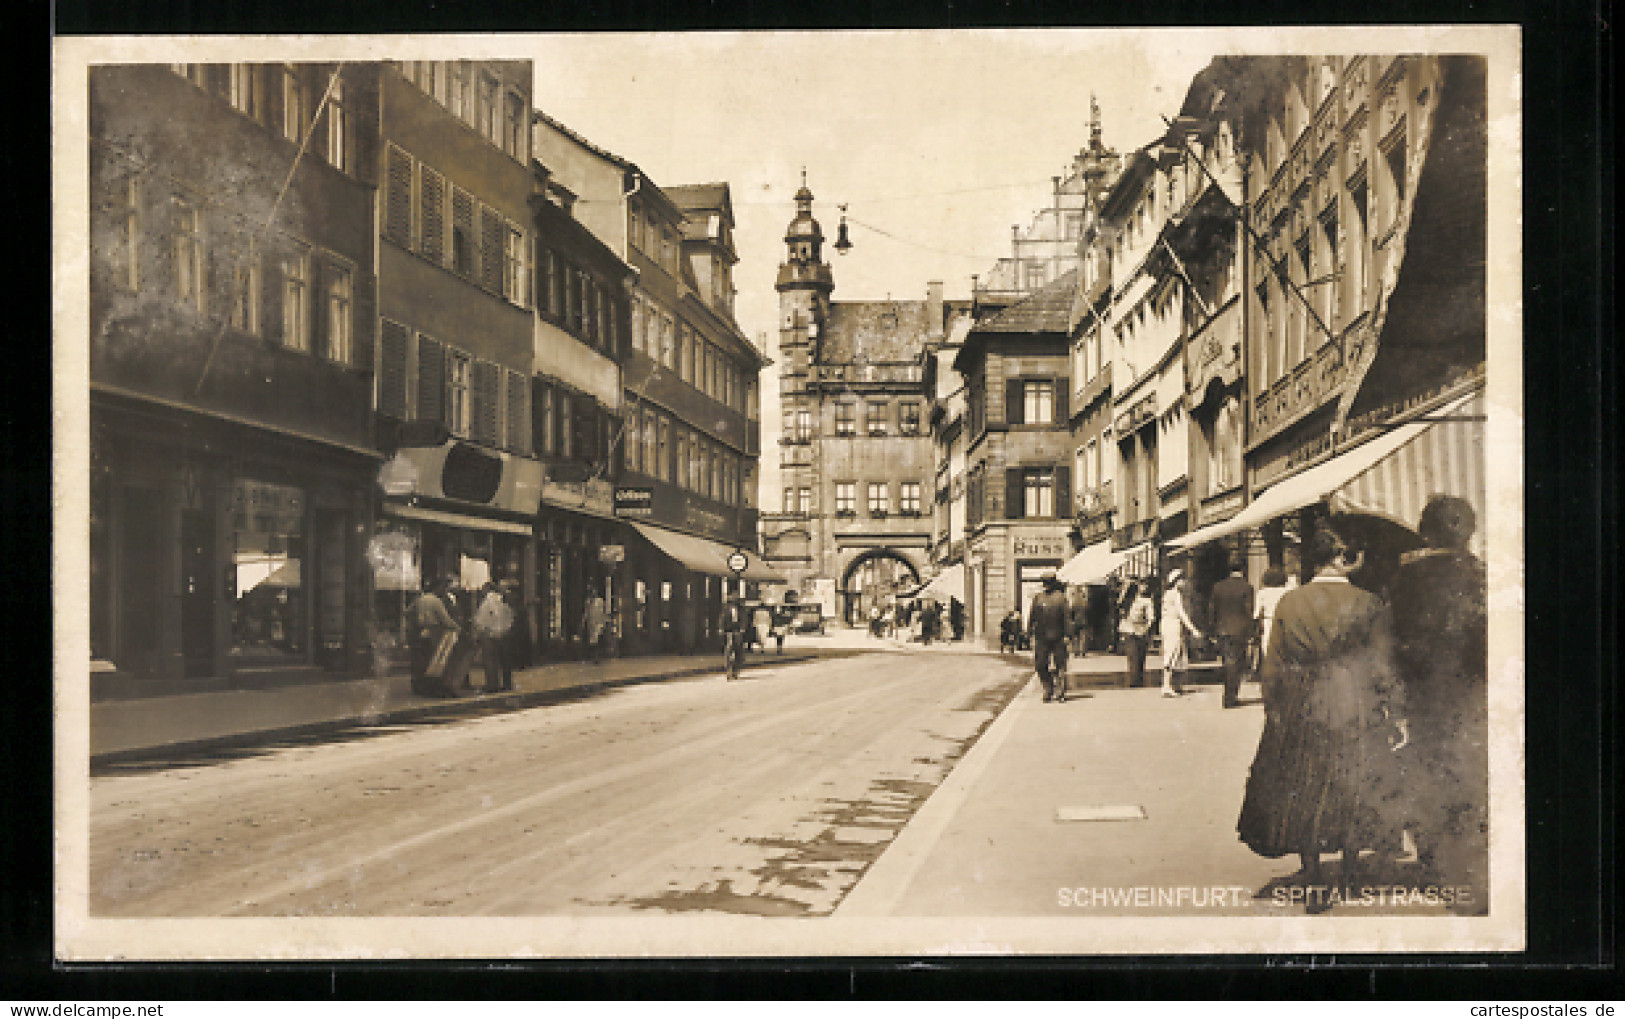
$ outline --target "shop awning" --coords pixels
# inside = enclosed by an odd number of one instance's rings
[[[951,598],[963,600],[965,585],[963,564],[955,564],[948,567],[912,595],[916,599],[931,598],[944,603]]]
[[[1233,518],[1195,530],[1169,542],[1169,548],[1185,549],[1260,526],[1281,515],[1325,500],[1334,513],[1361,513],[1385,517],[1415,531],[1423,508],[1433,495],[1452,495],[1468,500],[1482,522],[1484,517],[1483,397],[1481,391],[1457,401],[1422,420],[1408,423],[1266,489]],[[1478,551],[1482,549],[1482,524],[1472,539]]]
[[[533,532],[530,524],[471,515],[405,504],[385,503],[384,508],[387,515],[449,525],[462,528],[528,536]]]
[[[734,575],[727,565],[728,558],[735,550],[718,542],[636,521],[628,521],[642,536],[662,552],[691,570],[715,576],[730,577]],[[785,579],[765,564],[757,553],[746,551],[749,565],[741,576],[744,580],[784,583]]]
[[[1109,539],[1085,548],[1072,557],[1057,573],[1057,578],[1065,583],[1079,585],[1101,582],[1122,566],[1127,559],[1126,553],[1112,550]]]

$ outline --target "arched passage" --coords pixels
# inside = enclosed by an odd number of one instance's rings
[[[907,591],[919,587],[920,578],[916,567],[901,553],[886,549],[863,552],[852,560],[843,574],[841,588],[843,617],[849,625],[863,625],[869,618],[873,608],[884,605],[900,591]]]

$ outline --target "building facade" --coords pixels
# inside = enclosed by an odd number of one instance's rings
[[[955,357],[953,368],[965,380],[966,550],[967,611],[972,631],[997,648],[1001,619],[1015,610],[1023,619],[1047,572],[1061,569],[1072,554],[1072,512],[1069,318],[1076,295],[1078,273],[1074,269],[1031,296],[991,316],[977,319]]]
[[[90,187],[91,646],[99,688],[172,682],[187,688],[286,681],[324,673],[360,674],[370,670],[370,574],[365,553],[379,462],[371,412],[376,293],[372,216],[378,136],[376,68],[368,65],[186,64],[94,67],[89,79]]]
[[[628,299],[628,341],[621,370],[620,421],[612,445],[618,459],[614,485],[610,492],[622,558],[611,570],[612,610],[628,650],[685,650],[718,644],[715,626],[725,592],[734,579],[725,562],[730,551],[743,548],[751,560],[743,579],[748,587],[777,576],[761,565],[754,490],[759,454],[759,372],[767,360],[742,334],[734,318],[732,272],[737,260],[730,193],[725,183],[663,189],[632,162],[601,149],[542,112],[533,117],[534,148],[556,184],[575,196],[576,218],[635,271]]]
[[[931,283],[924,301],[831,301],[835,283],[822,253],[823,232],[812,211],[813,195],[804,183],[796,195],[796,213],[785,234],[787,252],[776,282],[780,303],[781,476],[783,489],[779,512],[763,517],[764,553],[802,602],[820,602],[825,615],[860,623],[900,593],[914,590],[927,578],[936,463],[926,418],[933,394],[926,389],[922,352],[943,341],[948,315],[940,283]]]
[[[534,233],[530,204],[533,183],[525,124],[531,103],[529,61],[418,61],[385,63],[379,71],[378,107],[380,128],[378,228],[379,324],[377,408],[380,447],[391,459],[380,479],[381,496],[374,537],[382,566],[375,574],[374,610],[381,631],[404,645],[404,611],[424,580],[447,576],[469,591],[494,581],[510,583],[526,609],[520,620],[534,643],[538,637],[535,618],[546,596],[539,580],[534,529],[544,473],[533,443]]]
[[[1298,549],[1329,512],[1356,522],[1382,518],[1415,530],[1424,504],[1434,495],[1456,495],[1475,507],[1479,526],[1468,547],[1483,555],[1484,491],[1485,248],[1487,149],[1485,70],[1482,58],[1366,55],[1352,57],[1219,59],[1209,66],[1192,89],[1246,96],[1233,110],[1244,182],[1243,355],[1245,508],[1173,542],[1171,551],[1187,555],[1197,571],[1213,571],[1226,555],[1245,555],[1254,576],[1267,565],[1301,576]],[[1369,547],[1362,583],[1380,591],[1400,552],[1379,540]],[[1229,385],[1222,372],[1207,387]]]

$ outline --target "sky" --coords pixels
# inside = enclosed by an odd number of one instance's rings
[[[1009,249],[1011,225],[1029,223],[1034,211],[1048,204],[1052,177],[1065,174],[1073,156],[1087,144],[1091,92],[1101,105],[1104,145],[1128,153],[1162,134],[1162,117],[1176,115],[1191,77],[1217,53],[1217,39],[1192,32],[1046,30],[565,35],[540,37],[526,54],[535,60],[535,105],[594,143],[638,164],[659,185],[727,181],[736,217],[736,317],[744,333],[775,354],[778,296],[773,288],[804,168],[836,283],[834,300],[922,299],[929,281],[943,281],[948,299],[969,297],[971,275],[986,273]],[[761,508],[778,510],[776,380],[770,367],[763,375]],[[854,247],[844,256],[831,249],[845,203]]]

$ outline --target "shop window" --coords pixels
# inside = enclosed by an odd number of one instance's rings
[[[298,488],[238,478],[231,487],[230,511],[233,534],[233,556],[231,568],[232,628],[231,656],[236,657],[298,657],[307,652],[308,626],[307,592],[303,584],[306,555],[304,490]]]

